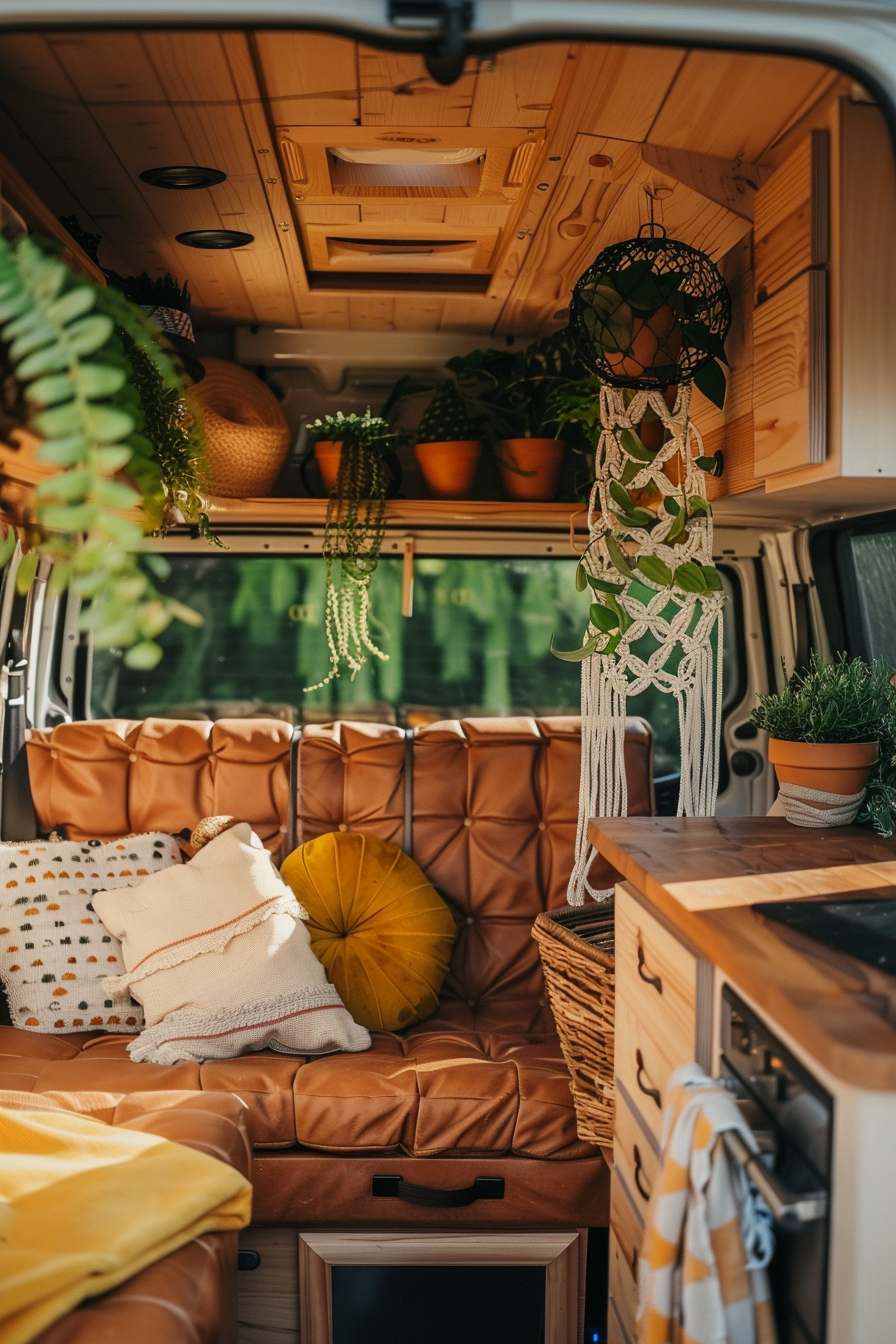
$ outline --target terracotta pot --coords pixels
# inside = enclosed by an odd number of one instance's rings
[[[680,322],[670,304],[664,304],[648,318],[635,318],[632,324],[631,337],[628,350],[624,352],[604,352],[604,357],[616,377],[623,378],[639,378],[649,369],[669,367],[677,362],[684,342]]]
[[[779,783],[787,783],[825,792],[851,796],[863,789],[879,756],[879,742],[821,744],[789,741],[770,738],[768,744],[768,759],[774,766]]]
[[[481,441],[445,441],[416,444],[415,456],[420,466],[430,495],[438,499],[452,499],[465,500],[471,498],[477,466],[481,452]]]
[[[565,441],[533,437],[502,440],[501,446],[504,457],[519,470],[511,470],[502,460],[500,467],[504,491],[510,499],[545,502],[553,500],[557,493],[560,471],[565,449]]]
[[[314,453],[319,469],[325,493],[329,495],[335,484],[338,475],[343,441],[318,441],[314,446]]]

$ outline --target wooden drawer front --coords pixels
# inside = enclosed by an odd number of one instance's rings
[[[621,1330],[615,1332],[615,1338],[625,1340],[629,1344],[633,1344],[637,1337],[637,1285],[626,1260],[624,1252],[615,1231],[611,1228],[609,1242],[609,1278],[610,1318],[611,1322],[615,1310]],[[614,1338],[612,1331],[609,1338]]]
[[[695,957],[621,886],[616,895],[616,996],[637,1011],[637,1016],[650,1022],[651,1028],[658,1041],[666,1044],[667,1057],[677,1059],[683,1046],[686,1052],[684,1058],[692,1058],[694,1049],[697,962]]]
[[[615,1168],[611,1183],[610,1226],[615,1234],[625,1260],[637,1282],[637,1268],[644,1232],[644,1217],[647,1205],[629,1191],[619,1168]]]
[[[617,1171],[625,1184],[625,1191],[620,1192],[621,1199],[630,1201],[630,1205],[637,1209],[642,1218],[646,1218],[648,1202],[656,1180],[659,1162],[656,1149],[645,1134],[642,1127],[621,1097],[617,1097],[614,1144],[614,1178]],[[637,1215],[633,1214],[633,1219],[624,1225],[627,1238],[633,1242],[631,1249],[640,1251],[641,1232],[637,1227]]]
[[[675,1041],[669,1039],[670,1033],[663,1031],[662,1021],[639,1014],[623,1001],[617,999],[615,1034],[615,1073],[630,1101],[658,1142],[661,1136],[663,1107],[669,1079],[676,1067],[695,1058],[694,1032]]]

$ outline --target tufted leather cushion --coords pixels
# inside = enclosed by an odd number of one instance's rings
[[[175,834],[211,815],[236,815],[250,822],[269,849],[281,847],[288,805],[290,726],[278,720],[222,720],[218,723],[149,719],[143,721],[103,720],[59,725],[53,730],[30,730],[28,745],[28,761],[36,812],[42,829],[63,828],[68,839],[113,838],[155,829]],[[146,817],[156,817],[156,825],[146,826]]]

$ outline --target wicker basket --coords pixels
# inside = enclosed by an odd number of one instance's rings
[[[571,1083],[577,1119],[577,1131],[580,1139],[607,1146],[612,1145],[615,1089],[614,1080],[615,957],[614,952],[614,909],[612,901],[604,904],[540,913],[531,932],[539,946],[549,997]]]

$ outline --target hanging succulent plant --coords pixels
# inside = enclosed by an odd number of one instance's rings
[[[154,326],[120,294],[71,273],[55,254],[54,245],[27,236],[12,245],[0,236],[0,336],[3,373],[15,392],[7,397],[7,422],[22,424],[43,440],[37,456],[61,470],[36,486],[34,544],[19,569],[20,585],[30,582],[42,554],[52,560],[51,588],[58,592],[68,587],[85,602],[80,622],[98,647],[122,647],[129,667],[154,667],[163,653],[155,639],[174,618],[198,625],[202,619],[182,604],[162,597],[136,562],[144,529],[125,514],[145,500],[150,528],[163,520],[166,506],[191,507],[183,492],[168,491],[165,463],[156,456],[129,352],[139,351],[137,365],[150,361],[163,387],[184,397],[181,379]],[[9,527],[0,555],[4,564],[15,550],[16,532]],[[167,424],[178,421],[180,410],[158,408],[147,398]],[[192,449],[194,463],[201,459],[201,436],[196,429]],[[140,489],[116,477],[124,471]]]
[[[303,689],[314,692],[340,676],[344,663],[353,678],[366,662],[368,653],[385,662],[389,657],[373,643],[369,630],[371,577],[377,566],[385,528],[385,514],[388,479],[386,456],[397,439],[385,420],[371,415],[369,408],[363,416],[341,414],[323,417],[307,426],[310,438],[342,444],[338,472],[329,496],[323,548],[327,577],[325,626],[330,654],[330,669],[321,682]]]

